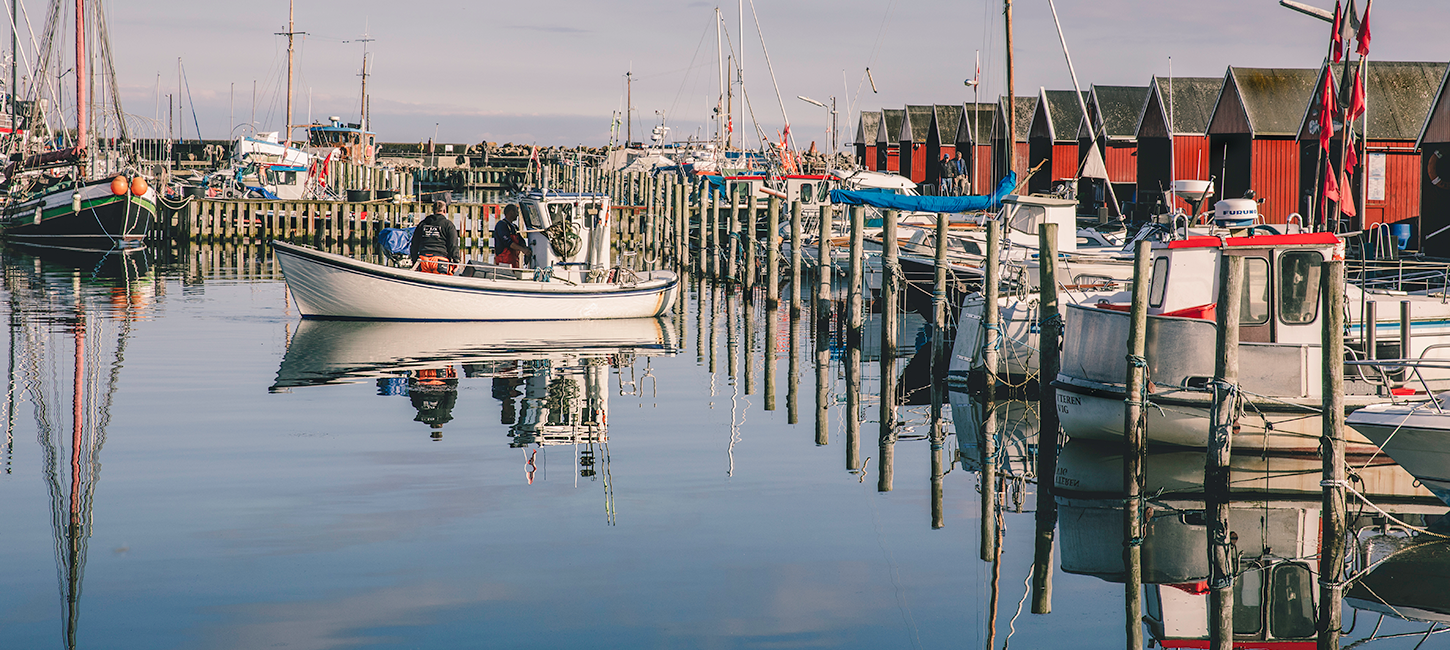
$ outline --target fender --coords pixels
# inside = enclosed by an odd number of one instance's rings
[[[1450,189],[1450,180],[1443,176],[1438,171],[1438,164],[1443,156],[1442,151],[1438,149],[1426,157],[1426,175],[1432,185],[1445,189]]]

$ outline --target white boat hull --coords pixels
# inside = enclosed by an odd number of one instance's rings
[[[1450,407],[1445,406],[1442,398],[1441,414],[1431,404],[1383,404],[1368,407],[1352,414],[1347,420],[1348,426],[1376,444],[1388,455],[1444,502],[1450,506],[1450,416]]]
[[[669,311],[678,287],[678,277],[670,271],[643,272],[636,282],[575,283],[450,276],[377,265],[282,242],[273,242],[286,282],[302,316],[312,318],[427,321],[480,321],[645,318],[659,316]]]

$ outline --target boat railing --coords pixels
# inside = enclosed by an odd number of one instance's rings
[[[1362,259],[1346,268],[1349,282],[1369,291],[1384,290],[1424,293],[1444,299],[1447,287],[1450,283],[1450,262],[1399,259],[1395,260]]]
[[[1419,385],[1428,401],[1435,409],[1437,413],[1444,413],[1444,404],[1430,387],[1430,382],[1424,377],[1424,371],[1431,370],[1450,371],[1450,359],[1425,359],[1422,352],[1421,358],[1390,359],[1345,360],[1345,366],[1372,368],[1387,378],[1390,371],[1403,371],[1406,375],[1406,384],[1415,383]],[[1431,347],[1450,347],[1450,343]]]

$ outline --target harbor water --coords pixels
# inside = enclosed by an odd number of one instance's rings
[[[266,248],[191,246],[178,255],[87,258],[6,249],[3,263],[8,345],[0,519],[0,648],[1007,648],[1123,648],[1123,592],[1112,558],[1121,551],[1121,502],[1086,484],[1122,481],[1113,453],[1078,447],[1063,462],[1076,496],[1060,497],[1050,614],[1032,614],[1033,538],[1039,499],[1035,402],[981,403],[962,393],[944,395],[945,436],[933,437],[930,374],[922,363],[932,330],[915,314],[902,317],[896,350],[881,350],[880,314],[870,315],[861,345],[860,408],[850,411],[849,351],[841,317],[767,309],[764,294],[688,277],[674,312],[659,320],[589,323],[380,323],[301,321]],[[1144,580],[1194,584],[1203,547],[1166,533],[1176,521],[1193,528],[1196,491],[1159,472],[1157,558]],[[1265,522],[1317,500],[1317,478],[1286,460],[1243,458],[1240,477],[1266,482],[1240,510]],[[1447,647],[1449,635],[1423,638],[1427,618],[1385,616],[1350,602],[1343,618],[1361,626],[1345,639],[1413,632],[1369,647]],[[1428,525],[1446,509],[1382,459],[1371,472],[1401,519]],[[1240,541],[1240,551],[1267,567],[1290,567],[1313,552],[1312,521],[1286,547]],[[896,427],[883,436],[878,416],[882,373],[901,375]],[[1285,579],[1274,602],[1310,602],[1313,588]],[[1276,632],[1303,633],[1289,607],[1265,617]],[[1158,468],[1203,466],[1191,455],[1164,457]],[[1302,499],[1283,480],[1305,476]],[[1264,523],[1262,539],[1289,533]]]

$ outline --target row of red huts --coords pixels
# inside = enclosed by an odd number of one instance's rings
[[[1015,130],[1012,140],[1019,173],[1041,165],[1026,186],[1029,192],[1049,192],[1058,183],[1074,179],[1094,139],[1101,150],[1117,203],[1105,202],[1111,213],[1123,209],[1145,216],[1159,209],[1171,175],[1179,179],[1214,180],[1216,197],[1240,197],[1251,189],[1263,202],[1259,211],[1267,223],[1285,223],[1293,213],[1306,220],[1313,214],[1317,166],[1322,163],[1317,120],[1324,74],[1333,74],[1336,87],[1343,71],[1339,64],[1313,69],[1228,68],[1223,78],[1152,78],[1147,86],[1090,86],[1078,101],[1073,91],[1039,90],[1036,96],[1002,97],[995,103],[917,105],[861,113],[854,141],[857,163],[868,169],[896,172],[924,185],[940,185],[940,158],[962,154],[974,192],[983,193],[1008,171],[1006,110],[1014,110]],[[1366,73],[1367,120],[1355,122],[1355,133],[1367,132],[1365,160],[1350,180],[1359,210],[1353,228],[1414,219],[1422,251],[1450,257],[1450,160],[1442,176],[1438,165],[1450,149],[1450,85],[1446,63],[1370,61]],[[1077,191],[1089,203],[1109,197],[1101,183],[1082,183]],[[1341,131],[1337,129],[1330,154],[1337,162]]]

